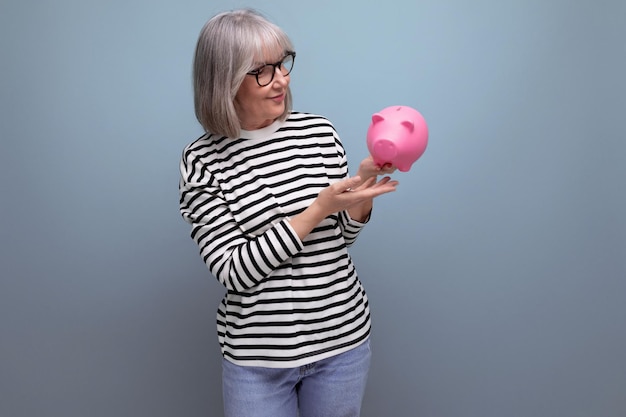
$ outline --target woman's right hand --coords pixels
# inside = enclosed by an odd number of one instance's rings
[[[383,194],[395,191],[399,181],[393,180],[386,176],[377,182],[377,177],[371,177],[361,183],[362,180],[358,175],[338,182],[333,184],[321,191],[313,205],[318,205],[321,211],[325,213],[325,217],[334,213],[342,211],[371,200],[376,197]]]
[[[376,177],[372,177],[363,182],[359,176],[355,176],[332,184],[321,191],[318,196],[310,206],[292,219],[290,223],[300,238],[304,239],[322,220],[330,215],[370,201],[380,195],[395,191],[399,183],[387,176],[378,181]]]

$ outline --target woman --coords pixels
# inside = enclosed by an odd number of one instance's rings
[[[223,392],[226,417],[359,416],[370,360],[369,341],[370,317],[367,299],[347,250],[368,220],[374,197],[396,190],[397,182],[385,177],[378,182],[377,175],[394,172],[394,166],[376,167],[370,156],[361,162],[356,177],[349,177],[345,151],[332,124],[324,117],[291,111],[290,75],[296,55],[291,41],[282,30],[251,9],[219,14],[208,21],[199,35],[193,72],[196,116],[207,133],[186,147],[181,160],[180,208],[184,219],[192,225],[191,235],[211,273],[228,289],[217,313],[218,338],[223,356]]]

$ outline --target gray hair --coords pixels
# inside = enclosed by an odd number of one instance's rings
[[[234,106],[234,99],[247,73],[254,69],[255,59],[264,55],[265,51],[275,48],[285,51],[294,51],[293,44],[283,30],[252,9],[242,9],[218,14],[209,20],[201,30],[197,44],[193,66],[193,78],[195,113],[198,120],[205,130],[211,133],[235,138],[240,135],[241,128],[240,121]],[[288,87],[285,99],[285,110],[280,119],[285,120],[292,108],[291,92]]]

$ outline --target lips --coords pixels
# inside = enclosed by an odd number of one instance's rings
[[[271,99],[271,100],[279,102],[284,100],[285,96],[285,94],[279,94],[281,95],[277,95],[269,98]]]

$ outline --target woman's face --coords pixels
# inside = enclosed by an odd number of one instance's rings
[[[285,109],[285,99],[290,79],[290,75],[284,76],[279,69],[274,68],[274,76],[272,80],[268,85],[261,87],[257,82],[255,75],[246,75],[234,99],[234,105],[237,113],[240,120],[241,126],[244,130],[255,130],[268,126],[275,120],[282,115]],[[267,54],[259,63],[258,68],[267,63],[276,63],[281,61],[284,56],[284,51],[277,53]]]

